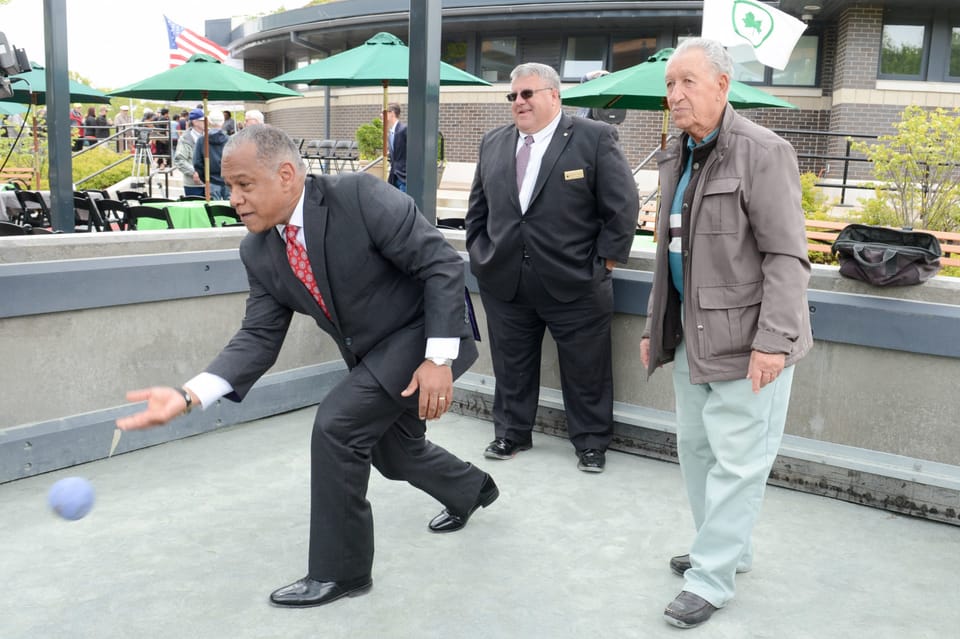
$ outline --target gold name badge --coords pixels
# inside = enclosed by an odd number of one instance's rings
[[[584,172],[581,168],[576,170],[566,171],[564,173],[564,180],[584,179]]]

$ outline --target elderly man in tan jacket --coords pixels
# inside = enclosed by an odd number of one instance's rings
[[[734,575],[752,568],[751,534],[784,429],[795,363],[813,347],[806,293],[810,273],[796,154],[788,142],[737,114],[726,102],[733,62],[720,43],[698,38],[682,42],[668,62],[665,77],[672,120],[685,134],[658,158],[662,189],[658,235],[669,240],[659,242],[647,326],[640,344],[640,357],[649,374],[673,360],[678,454],[696,529],[689,553],[671,558],[671,569],[686,580],[682,592],[665,608],[664,619],[681,629],[700,625],[734,596]]]

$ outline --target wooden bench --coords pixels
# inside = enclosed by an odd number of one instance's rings
[[[806,224],[808,243],[808,250],[832,255],[832,245],[841,230],[850,223],[846,222],[807,219]],[[960,267],[960,233],[927,230],[920,229],[938,238],[943,255],[940,261],[942,266],[951,266]]]
[[[0,182],[18,182],[22,188],[31,189],[35,187],[34,181],[35,175],[35,170],[31,168],[9,167],[5,167],[0,173]]]
[[[806,219],[806,233],[808,241],[808,250],[829,255],[832,254],[832,245],[841,230],[847,226],[850,222]],[[955,266],[960,267],[960,233],[923,230],[938,238],[943,255],[940,261],[942,266]],[[656,217],[655,212],[647,210],[645,206],[638,217],[637,232],[653,233],[655,229]]]

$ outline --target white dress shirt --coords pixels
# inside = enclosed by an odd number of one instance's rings
[[[530,148],[530,157],[519,193],[519,198],[521,205],[521,211],[525,214],[528,208],[544,154],[557,128],[562,112],[558,112],[554,119],[544,128],[533,134],[534,141]],[[518,153],[524,142],[524,137],[529,134],[519,133],[515,154]]]

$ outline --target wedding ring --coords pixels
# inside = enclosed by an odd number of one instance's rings
[[[439,396],[438,399],[440,401],[446,402],[446,398],[443,396]]]

